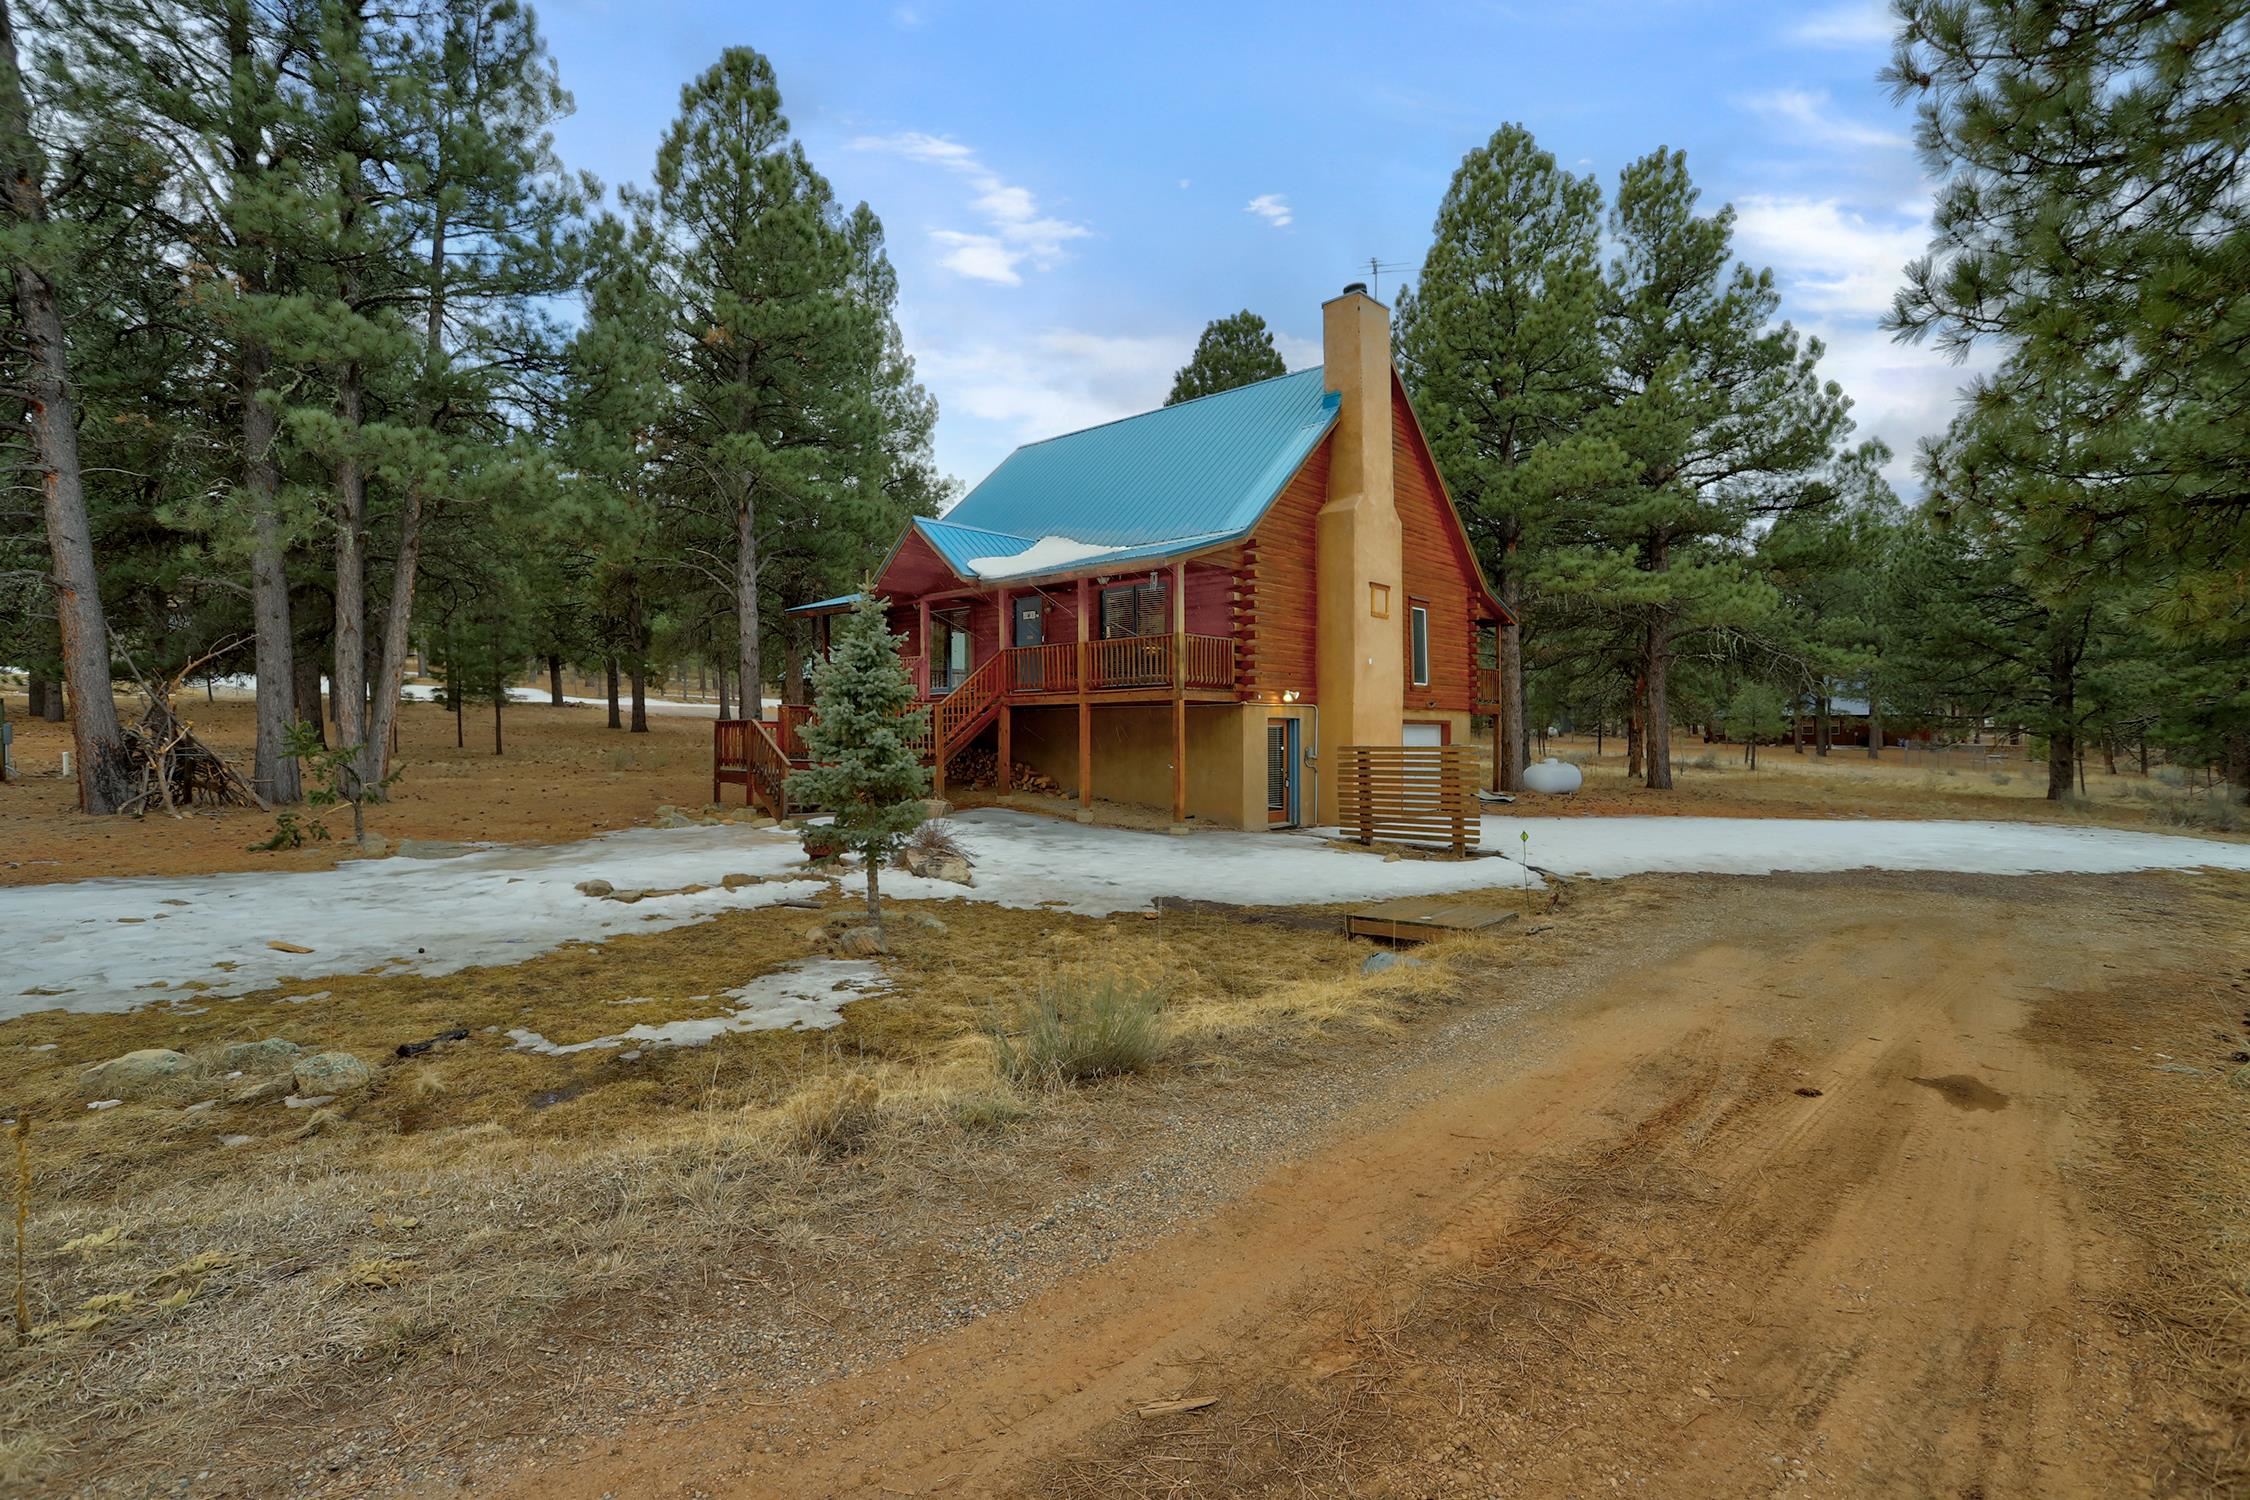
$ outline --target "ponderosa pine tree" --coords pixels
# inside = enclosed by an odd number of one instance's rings
[[[0,197],[0,274],[7,276],[12,314],[12,380],[27,409],[33,456],[38,469],[62,661],[69,691],[80,806],[85,813],[112,813],[129,795],[121,730],[113,692],[108,623],[104,612],[79,454],[76,405],[58,279],[72,262],[69,240],[49,219],[45,190],[46,166],[18,59],[14,19],[6,0],[0,0],[0,171],[6,178]]]
[[[761,578],[766,541],[829,510],[874,495],[882,484],[883,430],[873,386],[885,349],[886,311],[852,288],[866,268],[857,216],[847,217],[791,132],[771,64],[752,48],[735,47],[682,91],[681,110],[659,148],[652,199],[672,278],[666,289],[679,318],[670,343],[675,401],[667,443],[671,502],[699,513],[728,539],[742,696],[751,702],[763,682]]]
[[[1202,332],[1188,362],[1178,370],[1164,404],[1168,406],[1281,376],[1288,372],[1263,318],[1248,310],[1211,321]]]
[[[271,803],[300,800],[300,771],[284,750],[296,695],[288,552],[300,528],[284,510],[278,390],[295,372],[275,369],[271,325],[301,255],[311,127],[301,91],[284,84],[284,74],[302,65],[316,37],[315,6],[302,0],[191,0],[156,8],[131,0],[58,0],[54,73],[79,118],[106,121],[123,137],[147,144],[165,181],[148,208],[163,232],[143,263],[161,265],[166,296],[187,287],[209,364],[232,372],[233,391],[209,393],[199,445],[213,449],[227,482],[197,485],[170,508],[176,524],[211,547],[220,561],[247,560],[258,690],[252,782]],[[150,372],[173,385],[171,370]]]
[[[1556,553],[1558,591],[1594,598],[1627,621],[1635,640],[1645,781],[1654,790],[1672,786],[1668,684],[1677,638],[1684,629],[1762,617],[1776,604],[1772,589],[1749,569],[1741,544],[1755,521],[1833,500],[1836,447],[1851,429],[1846,396],[1816,373],[1822,345],[1773,320],[1779,300],[1770,271],[1755,271],[1732,260],[1732,208],[1701,216],[1683,153],[1660,149],[1625,168],[1612,206],[1604,333],[1612,396],[1589,429],[1624,457],[1623,482],[1602,487],[1573,510],[1577,539]]]
[[[1958,354],[1986,341],[2007,349],[2006,363],[1968,393],[1979,413],[1961,459],[1994,474],[2008,469],[2050,481],[2026,492],[2024,520],[2040,537],[2038,567],[2064,592],[2104,573],[2153,586],[2152,618],[2178,639],[2241,652],[2250,624],[2250,342],[2242,334],[2250,290],[2250,169],[2242,123],[2250,111],[2250,12],[2234,0],[2028,5],[2012,0],[1903,0],[1896,54],[1885,75],[1898,96],[1918,101],[1920,152],[1939,189],[1931,254],[1910,266],[1890,322],[1903,338],[1931,337]]]
[[[1445,479],[1503,603],[1520,620],[1526,617],[1526,586],[1557,512],[1577,496],[1617,480],[1618,454],[1585,429],[1609,396],[1600,325],[1604,286],[1599,256],[1601,193],[1595,179],[1564,173],[1523,127],[1510,124],[1464,158],[1442,202],[1419,282],[1399,297],[1396,315],[1400,368]],[[1502,708],[1495,745],[1498,786],[1516,790],[1527,748],[1522,628],[1502,628],[1498,645]]]
[[[928,711],[915,707],[914,685],[887,625],[884,608],[868,579],[852,609],[837,620],[830,653],[814,672],[815,712],[802,731],[811,766],[789,776],[789,796],[829,812],[832,822],[806,831],[807,845],[840,846],[859,855],[866,875],[869,917],[880,927],[879,869],[924,820],[930,779],[916,747],[928,724]]]

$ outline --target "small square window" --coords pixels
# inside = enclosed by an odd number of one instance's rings
[[[1370,612],[1372,617],[1378,619],[1388,619],[1390,615],[1390,603],[1391,589],[1389,585],[1381,583],[1370,583]]]

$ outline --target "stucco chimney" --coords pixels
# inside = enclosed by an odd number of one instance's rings
[[[1316,680],[1321,718],[1318,739],[1320,821],[1333,823],[1340,758],[1333,751],[1346,744],[1400,744],[1404,685],[1402,542],[1393,486],[1392,369],[1388,310],[1355,282],[1322,306],[1325,385],[1341,397],[1338,422],[1332,438],[1327,500],[1318,516],[1316,536],[1317,608]]]

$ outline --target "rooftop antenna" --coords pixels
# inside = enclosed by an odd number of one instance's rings
[[[1375,256],[1370,256],[1366,263],[1370,278],[1371,294],[1376,300],[1380,300],[1380,275],[1386,271],[1396,273],[1405,272],[1413,269],[1411,263],[1385,261]]]

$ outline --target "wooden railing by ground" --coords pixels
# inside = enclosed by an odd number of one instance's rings
[[[760,720],[749,720],[747,740],[750,779],[749,784],[752,800],[770,817],[781,819],[788,817],[787,779],[792,769],[789,759],[783,752],[766,724]]]
[[[744,785],[748,797],[749,771],[747,740],[747,719],[720,719],[714,722],[713,803],[720,802],[723,785]]]
[[[770,728],[761,720],[729,719],[714,722],[713,802],[720,802],[723,785],[743,785],[748,803],[776,819],[788,816],[786,780],[792,768]]]
[[[1340,825],[1343,835],[1369,844],[1378,839],[1403,842],[1447,844],[1456,854],[1465,853],[1477,826],[1474,770],[1468,745],[1441,746],[1344,746],[1336,769]]]
[[[793,762],[805,760],[807,754],[803,739],[803,729],[813,716],[810,704],[779,704],[775,738],[784,755]]]

